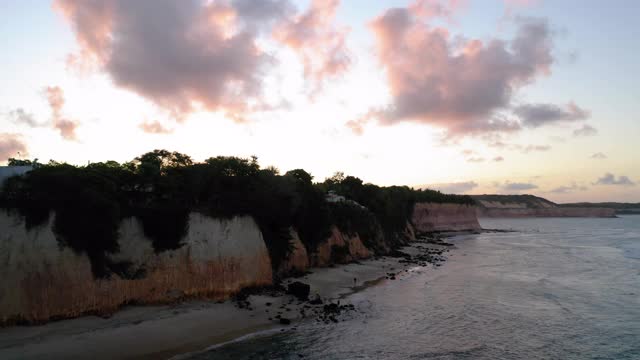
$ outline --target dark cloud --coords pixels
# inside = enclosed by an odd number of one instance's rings
[[[157,121],[146,121],[140,124],[139,127],[143,132],[153,134],[169,134],[173,132],[173,130],[164,126],[163,124],[156,120]]]
[[[76,140],[76,136],[75,131],[78,126],[78,122],[70,119],[64,116],[62,111],[65,103],[65,100],[63,90],[57,86],[49,86],[44,89],[46,97],[52,112],[52,126],[59,131],[60,135],[66,140]]]
[[[27,148],[26,144],[22,140],[21,136],[16,134],[4,133],[0,133],[0,161],[5,161],[9,158],[17,156],[19,152],[23,156],[28,155]]]
[[[636,184],[626,176],[622,175],[616,178],[615,174],[610,173],[606,173],[603,177],[599,178],[593,185],[616,185],[629,186],[633,186]]]
[[[444,193],[449,193],[460,194],[465,193],[479,186],[475,181],[469,181],[467,182],[462,182],[448,183],[429,185],[427,188],[438,190]]]
[[[589,112],[579,107],[572,102],[563,107],[553,104],[529,104],[521,105],[513,109],[513,111],[520,119],[523,126],[534,128],[553,123],[564,122],[570,122],[584,120],[590,116]]]
[[[561,194],[574,192],[579,191],[585,191],[589,189],[585,186],[576,184],[577,183],[572,183],[571,185],[561,186],[555,188],[549,191],[552,193],[556,193]]]
[[[604,153],[600,152],[597,152],[590,156],[590,158],[595,159],[606,159],[607,157]]]
[[[598,132],[597,129],[589,125],[585,124],[580,128],[573,131],[573,135],[576,137],[592,136],[597,135]]]
[[[233,0],[231,6],[242,20],[248,25],[254,25],[269,24],[284,18],[292,14],[295,10],[294,6],[287,0]]]
[[[499,185],[500,189],[507,192],[511,191],[516,192],[530,190],[539,188],[538,187],[538,186],[532,183],[510,182],[506,182],[506,183]]]
[[[34,115],[25,111],[23,108],[16,108],[16,109],[9,111],[7,115],[11,121],[17,124],[21,124],[26,125],[30,127],[38,127],[43,125],[36,121]]]

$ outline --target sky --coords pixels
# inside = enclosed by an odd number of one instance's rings
[[[136,0],[7,0],[0,3],[0,164],[12,157],[79,164],[110,160],[124,162],[155,148],[183,152],[200,161],[212,156],[257,156],[262,166],[276,166],[281,172],[303,167],[319,182],[339,171],[378,185],[406,185],[467,194],[534,194],[557,202],[592,201],[640,201],[640,89],[638,84],[640,57],[640,2],[632,0],[411,0],[299,0]]]

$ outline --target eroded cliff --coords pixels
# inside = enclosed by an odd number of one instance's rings
[[[59,243],[51,229],[52,219],[44,226],[28,231],[19,217],[2,212],[0,216],[0,229],[4,230],[0,238],[0,272],[4,275],[0,288],[0,322],[39,322],[57,318],[72,317],[87,313],[102,313],[111,311],[126,303],[147,303],[173,301],[186,297],[198,296],[222,299],[246,287],[272,284],[272,271],[268,252],[258,227],[251,217],[238,217],[228,220],[213,219],[194,213],[189,216],[189,229],[183,241],[184,245],[178,249],[156,253],[151,245],[151,241],[145,238],[137,219],[126,219],[120,224],[119,251],[109,256],[110,260],[127,268],[128,276],[123,277],[113,274],[109,279],[97,279],[92,275],[90,259],[84,254],[74,253],[71,249]]]

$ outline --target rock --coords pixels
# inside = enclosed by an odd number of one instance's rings
[[[288,285],[287,293],[293,295],[299,299],[302,300],[307,300],[310,292],[310,285],[300,282],[296,281]]]
[[[279,319],[280,324],[287,325],[291,324],[291,320],[286,318],[280,318],[280,321]]]
[[[309,301],[309,304],[314,305],[321,305],[324,303],[319,295],[316,295],[315,299]]]

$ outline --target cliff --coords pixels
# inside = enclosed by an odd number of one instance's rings
[[[253,217],[243,216],[227,220],[210,218],[197,213],[189,214],[187,232],[178,249],[161,251],[154,249],[152,240],[145,237],[142,226],[136,218],[126,218],[120,222],[118,233],[118,252],[107,254],[106,259],[116,271],[104,279],[95,277],[90,258],[84,253],[77,253],[57,238],[52,229],[55,219],[55,214],[43,225],[27,231],[22,217],[0,211],[0,272],[4,275],[0,288],[0,324],[19,322],[36,323],[53,319],[74,317],[91,313],[99,314],[112,312],[122,305],[171,302],[191,297],[201,297],[219,300],[225,299],[244,288],[273,284],[272,263],[261,232]],[[417,233],[437,231],[481,230],[472,206],[453,204],[417,203],[412,218],[396,239],[386,239],[378,223],[364,234],[343,232],[336,226],[331,226],[329,237],[310,248],[306,247],[295,229],[291,228],[290,253],[280,264],[275,274],[281,277],[306,271],[311,267],[321,267],[351,262],[386,253],[396,246],[414,240]]]
[[[615,217],[615,210],[608,208],[574,208],[564,207],[542,208],[487,208],[477,207],[477,217],[504,217],[508,218],[517,217]]]
[[[560,206],[546,199],[530,195],[478,195],[473,197],[477,204],[477,216],[480,217],[578,217],[615,217],[615,209],[602,207],[576,207]]]
[[[109,255],[110,260],[127,267],[130,276],[122,277],[114,274],[109,279],[94,279],[89,258],[84,254],[74,253],[70,248],[60,245],[52,231],[52,218],[47,225],[27,232],[21,219],[3,212],[0,215],[0,229],[4,230],[0,238],[0,272],[3,278],[0,288],[0,323],[16,321],[39,322],[57,318],[72,317],[87,313],[102,313],[111,311],[124,304],[174,301],[186,297],[200,296],[218,299],[223,299],[245,287],[267,285],[272,283],[272,271],[267,249],[257,226],[251,217],[236,217],[230,220],[213,219],[194,213],[189,216],[189,231],[183,240],[184,245],[178,249],[155,253],[150,240],[145,238],[139,222],[132,218],[122,221],[119,230],[119,252]]]
[[[412,222],[416,232],[421,233],[444,231],[479,231],[481,228],[476,215],[475,207],[470,205],[445,203],[415,203],[412,218]]]

